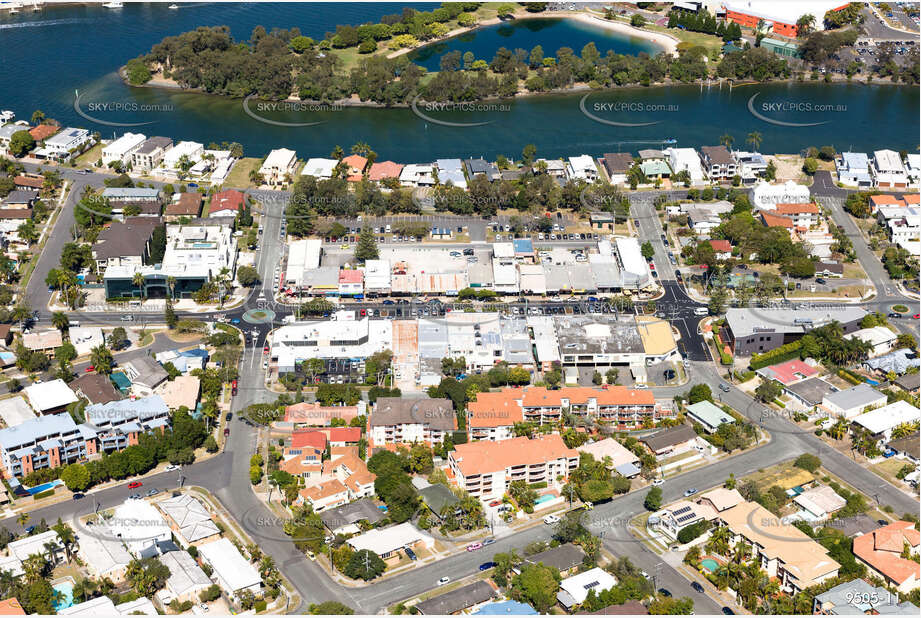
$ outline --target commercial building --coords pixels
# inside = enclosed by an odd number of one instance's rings
[[[405,399],[394,397],[380,397],[375,403],[371,414],[368,419],[369,445],[374,446],[382,446],[386,444],[423,443],[431,446],[443,442],[457,427],[457,421],[452,401],[448,399]]]
[[[262,581],[258,571],[250,562],[246,560],[229,539],[223,538],[217,541],[203,545],[197,549],[204,564],[208,564],[213,569],[212,576],[225,593],[236,600],[243,591],[248,591],[256,595],[261,591]]]
[[[722,339],[730,345],[737,356],[749,356],[755,353],[763,353],[799,339],[804,333],[837,320],[846,335],[859,330],[861,321],[868,314],[864,309],[857,307],[842,307],[833,309],[735,308],[728,309],[726,313],[726,322],[722,332]]]
[[[299,290],[304,288],[306,274],[319,268],[322,254],[322,239],[315,238],[292,241],[288,246],[287,266],[285,270],[285,285],[292,286]]]
[[[741,0],[733,0],[722,3],[725,10],[725,18],[746,28],[756,29],[759,23],[763,23],[764,31],[788,37],[795,38],[798,31],[797,22],[803,15],[810,14],[815,17],[813,27],[820,30],[824,29],[823,16],[830,11],[837,11],[849,5],[838,0],[804,0],[794,3],[748,2]]]
[[[370,320],[366,318],[356,318],[356,311],[339,311],[334,314],[330,320],[297,323],[280,327],[272,335],[271,360],[277,364],[279,374],[294,372],[298,363],[311,358],[329,359],[334,358],[347,358],[366,359],[376,352],[392,348],[392,334],[393,322],[389,320]]]
[[[510,483],[519,480],[529,483],[547,482],[549,486],[557,486],[557,478],[567,478],[571,472],[578,467],[579,452],[566,446],[559,435],[552,434],[532,439],[521,437],[495,442],[483,441],[460,444],[448,455],[449,464],[458,486],[484,501],[503,497]]]

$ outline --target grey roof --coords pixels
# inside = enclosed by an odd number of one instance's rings
[[[744,337],[759,333],[774,333],[803,334],[812,329],[834,321],[845,324],[861,321],[868,313],[862,308],[849,306],[838,308],[809,309],[761,308],[729,308],[726,313],[726,322],[735,337]]]
[[[916,367],[921,366],[921,361],[916,352],[908,348],[902,348],[881,356],[864,361],[863,365],[871,369],[877,370],[888,373],[892,371],[898,374],[903,374],[911,367]],[[917,386],[917,377],[915,383]]]
[[[609,315],[595,315],[587,316],[554,316],[561,354],[599,354],[622,353],[641,353],[645,350],[640,334],[632,317],[619,320]],[[598,324],[608,325],[610,331],[610,336],[589,336],[586,332],[586,327]]]
[[[166,583],[169,589],[176,597],[196,588],[208,588],[212,583],[210,579],[191,556],[185,551],[170,551],[160,556],[160,561],[169,568],[170,575]]]
[[[894,381],[894,384],[907,391],[917,391],[921,385],[921,373],[913,373],[909,374],[905,374]]]
[[[150,154],[159,148],[166,149],[173,145],[173,140],[167,137],[154,136],[147,139],[141,145],[135,152],[139,154]]]
[[[42,416],[26,421],[15,427],[0,429],[0,446],[7,450],[19,449],[24,444],[47,439],[52,436],[71,433],[77,430],[77,426],[68,412]]]
[[[449,158],[447,159],[437,159],[435,163],[439,170],[439,171],[450,172],[462,172],[462,161],[458,158]]]
[[[119,400],[123,398],[122,394],[117,390],[106,375],[92,373],[84,374],[72,381],[69,385],[72,390],[80,394],[88,400],[91,404],[102,403],[106,403]]]
[[[631,478],[639,474],[642,470],[632,462],[626,462],[614,468],[617,473],[626,478]]]
[[[373,501],[369,498],[363,498],[361,499],[341,506],[333,509],[325,510],[320,513],[320,517],[329,530],[333,531],[346,525],[354,524],[361,520],[365,520],[372,524],[376,523],[384,517],[382,511],[376,507]]]
[[[551,566],[561,571],[566,571],[580,565],[583,561],[585,554],[582,548],[571,543],[567,543],[535,554],[526,558],[525,561],[532,564],[542,563],[547,566]]]
[[[848,537],[853,537],[868,533],[879,528],[879,524],[872,518],[864,513],[862,513],[852,516],[836,518],[825,525],[838,530]]]
[[[728,150],[725,146],[722,145],[718,146],[704,146],[700,148],[702,154],[711,164],[726,165],[733,163],[732,158]]]
[[[497,595],[497,591],[488,583],[484,580],[480,580],[421,602],[415,605],[421,614],[428,615],[449,615],[490,599]]]
[[[919,432],[916,432],[908,436],[890,441],[887,445],[891,449],[901,453],[905,453],[911,456],[915,459],[919,459],[921,456],[921,443],[919,443]]]
[[[419,494],[432,512],[440,516],[443,510],[446,506],[455,504],[460,501],[447,486],[437,483],[419,490]]]
[[[132,217],[124,222],[116,221],[99,233],[96,243],[91,248],[97,260],[129,256],[144,256],[146,246],[154,231],[161,223],[158,217]]]
[[[160,395],[150,395],[152,396],[131,400],[114,401],[104,404],[94,404],[86,407],[85,414],[87,421],[96,425],[117,425],[125,421],[135,424],[137,420],[142,421],[168,413],[168,407]]]
[[[369,426],[389,426],[403,424],[428,424],[431,428],[448,431],[456,428],[456,418],[453,403],[450,399],[442,398],[435,399],[427,398],[406,398],[386,397],[377,399],[372,413],[369,420]]]
[[[654,149],[643,149],[638,151],[640,158],[644,160],[651,159],[665,159],[666,157],[664,152],[660,150]]]
[[[472,157],[463,161],[466,167],[469,175],[472,177],[478,174],[485,174],[489,180],[493,180],[499,176],[499,170],[495,164],[482,158],[473,159]]]
[[[102,197],[106,199],[115,200],[139,200],[156,199],[160,197],[160,190],[156,188],[136,187],[108,187],[103,190]]]
[[[167,379],[168,375],[165,369],[154,358],[144,356],[131,360],[125,364],[129,366],[138,374],[132,380],[132,382],[153,388]]]
[[[609,174],[610,173],[625,173],[633,166],[633,157],[628,153],[624,153],[605,153],[603,156],[603,163]]]
[[[38,198],[38,192],[27,190],[14,190],[9,193],[3,201],[4,204],[27,204]]]
[[[674,427],[668,428],[646,437],[640,438],[640,441],[644,443],[653,451],[658,451],[667,447],[677,445],[693,439],[698,435],[690,425],[683,424]]]
[[[796,395],[808,405],[813,406],[820,404],[825,396],[835,390],[831,385],[817,377],[813,377],[790,385],[785,387],[785,390]]]
[[[877,402],[882,394],[871,387],[867,384],[860,384],[848,389],[829,394],[826,398],[828,401],[843,409],[849,409],[862,408]]]
[[[815,597],[815,602],[821,606],[830,605],[823,611],[833,615],[860,615],[871,613],[894,615],[917,615],[918,608],[907,601],[898,603],[898,595],[890,593],[885,587],[876,587],[861,579],[857,579],[838,585]]]
[[[19,125],[13,124],[7,124],[0,127],[0,139],[4,139],[8,140],[11,139],[12,135],[20,131],[28,131],[28,127],[24,127]]]

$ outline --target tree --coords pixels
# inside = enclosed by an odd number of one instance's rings
[[[170,569],[157,558],[152,557],[140,559],[133,559],[128,565],[126,571],[126,579],[131,585],[135,592],[140,596],[149,597],[164,587],[167,580],[170,576]]]
[[[746,142],[751,146],[754,151],[758,151],[763,140],[763,137],[761,133],[757,131],[753,131],[748,134],[746,138]]]
[[[63,333],[68,330],[69,326],[69,319],[66,313],[62,312],[54,312],[51,319],[52,325]]]
[[[25,130],[14,132],[10,139],[10,143],[8,148],[12,155],[16,157],[20,157],[24,155],[35,147],[35,141],[31,134]]]
[[[113,350],[119,350],[125,347],[128,339],[126,330],[122,327],[115,327],[113,330],[109,338],[109,344]]]
[[[660,487],[656,486],[650,489],[646,496],[644,503],[645,508],[650,511],[656,511],[660,509],[662,504],[662,492]]]
[[[641,248],[641,252],[644,258],[648,260],[652,259],[654,256],[654,249],[652,244],[648,240],[642,244]]]
[[[250,287],[256,284],[260,279],[258,271],[255,267],[247,265],[238,267],[237,272],[237,280],[243,287]]]
[[[110,374],[112,371],[114,359],[110,350],[104,346],[100,345],[92,349],[90,361],[95,368],[96,373],[101,374]]]
[[[308,611],[311,615],[349,615],[354,614],[354,610],[351,608],[337,601],[327,601],[317,604],[310,604]]]
[[[175,311],[170,300],[167,300],[164,312],[164,316],[165,322],[170,329],[174,329],[178,323],[179,319],[175,312]]]
[[[630,22],[633,27],[641,28],[646,24],[646,20],[641,14],[635,14],[631,16]]]
[[[689,404],[694,404],[706,400],[712,402],[712,392],[709,385],[701,383],[693,386],[687,393],[687,399]]]
[[[812,454],[806,453],[799,456],[794,462],[794,466],[795,466],[808,471],[814,473],[821,467],[822,463],[820,458]]]
[[[541,614],[547,614],[556,602],[556,595],[561,579],[559,571],[551,566],[541,564],[529,564],[522,566],[519,574],[514,577],[509,594],[515,600],[526,602]]]
[[[375,553],[369,550],[365,549],[354,553],[348,563],[344,572],[345,575],[353,579],[361,579],[369,581],[377,577],[383,573],[386,568],[384,561]]]
[[[378,258],[379,253],[375,237],[370,227],[365,226],[361,231],[355,253],[356,259],[362,262]]]
[[[779,397],[783,390],[779,383],[774,380],[765,380],[755,389],[756,398],[760,401],[766,403],[773,401]]]
[[[85,466],[79,463],[75,463],[67,466],[60,472],[60,477],[70,491],[75,492],[83,491],[89,486],[90,480],[89,474]]]

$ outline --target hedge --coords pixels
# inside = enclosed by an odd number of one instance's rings
[[[770,365],[787,361],[800,357],[801,340],[786,344],[762,354],[753,354],[750,364],[751,370],[756,370]]]
[[[839,369],[838,374],[841,378],[847,381],[852,384],[857,385],[864,383],[864,380],[857,377],[851,372],[844,369]]]
[[[53,488],[35,494],[31,497],[36,500],[51,496],[55,494],[55,489]]]

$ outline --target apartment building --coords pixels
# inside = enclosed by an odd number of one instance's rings
[[[131,155],[132,166],[134,171],[143,172],[149,171],[159,166],[163,159],[164,155],[173,145],[172,139],[165,137],[156,136],[146,139]]]
[[[169,408],[159,394],[140,399],[114,401],[104,404],[94,404],[86,407],[85,412],[87,422],[95,431],[93,438],[96,443],[94,449],[101,453],[124,449],[138,443],[138,435],[156,429],[160,429],[169,426]]]
[[[615,385],[605,388],[569,387],[553,390],[542,387],[525,388],[522,400],[523,419],[541,424],[559,421],[564,409],[577,416],[590,417],[609,422],[621,426],[639,426],[648,421],[655,421],[662,417],[657,415],[654,395],[649,390],[633,389]],[[663,409],[660,414],[666,416],[673,416],[675,411]]]
[[[875,182],[875,186],[881,189],[906,189],[909,181],[907,172],[899,154],[892,150],[880,150],[874,152],[873,156],[870,162],[870,168]]]
[[[293,177],[297,163],[296,152],[292,150],[282,148],[273,150],[269,154],[259,169],[259,173],[263,179],[264,183],[271,186],[283,186]]]
[[[131,161],[133,153],[138,150],[147,138],[143,134],[127,132],[119,138],[104,146],[102,150],[102,161],[105,166],[114,163],[124,164]]]
[[[377,399],[368,421],[368,431],[371,445],[377,447],[389,444],[402,444],[423,443],[430,446],[444,441],[450,432],[457,430],[457,421],[452,401],[448,399],[407,399],[392,397],[384,397]]]
[[[773,212],[778,216],[788,218],[792,223],[795,229],[800,230],[808,230],[812,227],[818,225],[820,221],[820,212],[818,206],[814,203],[779,203]]]
[[[566,446],[559,435],[554,434],[532,439],[521,437],[498,441],[480,441],[457,445],[447,458],[456,483],[472,495],[484,501],[500,498],[505,494],[510,483],[520,480],[530,484],[545,482],[550,486],[556,486],[579,466],[579,452]]]
[[[86,433],[74,422],[69,413],[63,413],[41,416],[24,422],[19,425],[0,430],[0,460],[3,466],[2,472],[5,478],[19,477],[27,475],[35,470],[46,468],[54,468],[76,462],[87,457],[92,446],[88,445],[87,437],[94,437],[93,431]]]
[[[515,437],[514,430],[514,424],[524,421],[521,402],[524,390],[508,388],[498,392],[481,392],[476,394],[476,400],[469,402],[467,408],[467,424],[468,436],[470,441],[488,440],[492,441],[507,440]]]
[[[700,156],[703,167],[707,175],[711,181],[724,181],[731,180],[733,176],[738,173],[738,166],[736,161],[724,145],[710,147],[706,146],[700,148]]]

